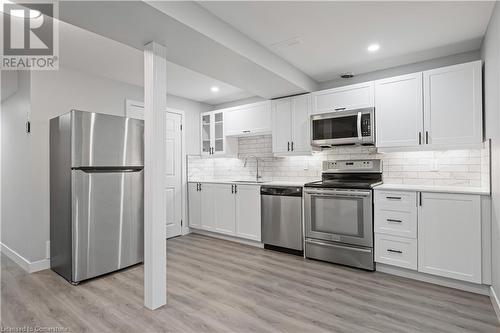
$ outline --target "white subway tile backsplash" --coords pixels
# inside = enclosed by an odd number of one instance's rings
[[[481,149],[438,151],[427,151],[378,153],[375,147],[361,147],[355,146],[339,147],[314,153],[310,156],[274,157],[272,153],[272,137],[269,135],[239,138],[239,158],[202,158],[198,156],[189,156],[188,163],[188,180],[226,179],[250,179],[256,176],[256,163],[253,155],[259,157],[259,167],[264,180],[293,180],[299,178],[312,181],[321,178],[322,162],[326,160],[377,158],[383,161],[383,174],[385,183],[421,185],[435,185],[469,187],[489,187],[490,178],[489,171],[490,155],[488,143]],[[245,168],[243,160],[249,157]]]

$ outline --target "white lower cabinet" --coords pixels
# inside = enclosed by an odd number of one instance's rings
[[[243,185],[224,183],[189,183],[188,190],[189,226],[192,228],[205,230],[218,233],[257,241],[261,241],[261,220],[260,185]]]
[[[214,199],[215,221],[215,230],[218,232],[231,235],[235,234],[236,227],[235,218],[236,217],[235,210],[235,203],[234,186],[230,184],[211,184],[214,188]]]
[[[482,264],[481,221],[481,196],[477,195],[444,193],[376,190],[374,205],[375,253],[375,262],[416,270],[420,272],[475,283],[481,283]]]
[[[201,193],[199,190],[199,183],[188,183],[188,216],[189,226],[195,228],[201,227]]]
[[[201,208],[200,212],[201,216],[201,220],[200,224],[203,229],[211,231],[215,231],[216,227],[215,204],[215,184],[204,183],[200,183],[201,201]]]
[[[261,242],[261,211],[260,190],[260,186],[248,185],[237,185],[236,202],[236,234],[237,236]]]
[[[422,272],[481,284],[481,203],[479,195],[448,194],[442,193],[422,193],[421,204],[419,212],[418,239],[418,270]]]

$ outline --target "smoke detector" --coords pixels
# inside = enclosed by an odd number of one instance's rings
[[[345,72],[347,73],[342,73],[340,76],[341,78],[346,79],[354,77],[354,74],[351,72]]]

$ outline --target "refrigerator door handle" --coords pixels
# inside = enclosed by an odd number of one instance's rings
[[[145,168],[141,166],[142,167],[80,167],[72,168],[72,170],[79,170],[86,173],[111,173],[132,172],[139,172],[141,171]]]

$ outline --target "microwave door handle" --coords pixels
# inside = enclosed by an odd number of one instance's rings
[[[358,112],[357,117],[357,128],[358,140],[361,141],[362,139],[361,121],[362,112]]]

